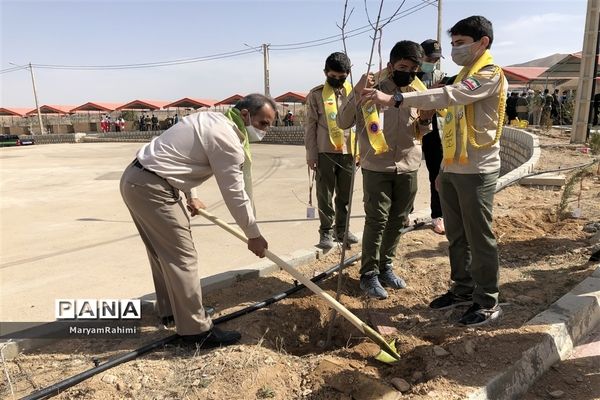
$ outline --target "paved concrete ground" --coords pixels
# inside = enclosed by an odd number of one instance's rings
[[[154,292],[145,250],[119,194],[118,185],[122,171],[133,158],[141,143],[91,143],[44,145],[0,149],[0,321],[54,321],[54,300],[60,298],[136,298]],[[308,187],[304,150],[303,146],[253,145],[254,161],[255,196],[260,227],[274,253],[284,256],[297,250],[311,248],[317,241],[318,220],[305,219]],[[205,277],[231,270],[242,270],[258,260],[239,240],[197,216],[192,223],[196,246],[201,258],[201,275]],[[202,187],[201,196],[209,211],[229,222],[233,220],[223,203],[215,182],[212,178]],[[362,181],[358,173],[351,230],[359,232],[363,230]],[[418,210],[429,208],[429,194],[427,172],[423,163],[419,175],[419,192],[414,206]]]

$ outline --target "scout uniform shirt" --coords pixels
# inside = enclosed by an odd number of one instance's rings
[[[200,112],[184,117],[175,125],[167,130],[140,149],[137,155],[139,162],[146,168],[154,172],[166,180],[171,186],[184,192],[188,198],[192,197],[196,198],[196,188],[214,174],[225,203],[236,222],[248,238],[260,237],[250,199],[244,189],[244,178],[242,170],[244,161],[244,151],[241,139],[243,135],[234,124],[221,113],[211,112]]]
[[[344,142],[342,151],[336,150],[330,139],[322,94],[324,85],[319,85],[311,90],[307,96],[307,119],[305,127],[305,137],[306,157],[307,161],[318,159],[318,153],[335,153],[350,154],[351,144],[350,126],[344,130]],[[334,89],[337,100],[338,113],[339,115],[341,105],[346,98],[345,90],[340,89]]]
[[[389,151],[376,155],[369,141],[362,112],[356,119],[356,108],[353,91],[349,97],[343,103],[338,113],[338,127],[345,129],[351,126],[356,122],[356,128],[359,139],[359,147],[361,167],[369,171],[403,173],[410,172],[418,170],[421,162],[422,152],[420,144],[415,140],[417,129],[421,136],[431,131],[431,125],[419,125],[418,116],[416,108],[402,108],[389,107],[384,112],[383,132]],[[379,90],[387,94],[394,94],[398,88],[390,78],[385,78],[379,85]],[[423,109],[430,109],[430,106]]]
[[[432,89],[420,93],[416,92],[404,93],[404,100],[400,108],[416,107],[422,109],[441,109],[454,105],[473,105],[473,126],[476,132],[475,138],[477,143],[481,145],[490,142],[494,139],[498,123],[498,104],[500,96],[500,74],[494,72],[497,67],[492,64],[481,69],[477,74],[462,81],[444,87]],[[495,172],[500,169],[499,142],[488,148],[476,149],[467,142],[468,164],[459,164],[458,159],[461,146],[456,145],[456,152],[453,164],[441,166],[444,172],[464,174],[475,174]],[[504,88],[508,87],[507,79],[504,79]],[[456,140],[460,144],[458,136]],[[458,117],[455,122],[458,124]]]

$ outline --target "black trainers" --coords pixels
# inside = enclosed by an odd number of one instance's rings
[[[168,315],[170,316],[161,317],[161,322],[164,326],[168,327],[169,326],[175,325],[174,315]],[[213,315],[215,311],[214,307],[210,306],[206,305],[208,306],[204,306],[205,311],[209,316]]]
[[[378,276],[374,273],[369,273],[361,276],[360,281],[360,287],[369,297],[378,299],[382,300],[387,298],[388,294],[379,281]]]
[[[179,335],[177,342],[182,345],[187,346],[197,346],[203,349],[206,349],[230,345],[238,342],[241,338],[241,334],[236,331],[226,331],[222,330],[217,327],[213,327],[211,330],[197,335]]]
[[[381,269],[378,278],[382,286],[390,287],[394,289],[403,289],[407,286],[404,280],[395,274],[392,267],[388,266]]]
[[[472,296],[460,296],[456,295],[450,291],[441,296],[435,299],[430,303],[429,307],[433,309],[442,310],[464,305],[468,305],[472,303]]]
[[[357,244],[359,241],[358,237],[351,232],[348,232],[348,236],[347,241],[348,244]],[[340,232],[336,234],[336,240],[339,242],[343,242],[344,234],[344,232]]]
[[[472,305],[459,320],[458,323],[466,326],[471,327],[486,325],[499,319],[503,312],[500,306],[496,306],[492,308],[485,308],[474,302]]]
[[[330,232],[321,232],[320,234],[320,238],[319,243],[315,246],[319,248],[320,248],[324,250],[328,250],[334,247],[334,243],[332,235]]]

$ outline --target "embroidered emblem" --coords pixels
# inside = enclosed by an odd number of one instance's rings
[[[471,91],[472,91],[480,87],[481,87],[481,83],[475,78],[474,77],[470,77],[461,81],[461,85],[467,89]]]

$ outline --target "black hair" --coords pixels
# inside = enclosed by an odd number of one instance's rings
[[[489,43],[487,49],[491,48],[491,45],[493,41],[493,29],[492,24],[489,20],[482,16],[471,16],[457,22],[453,27],[448,30],[448,35],[462,35],[471,37],[475,41],[479,41],[482,37],[487,36],[489,39]]]
[[[406,41],[400,41],[396,43],[390,52],[390,63],[393,64],[402,59],[408,59],[420,65],[422,63],[424,56],[424,52],[420,44],[412,41],[404,40]]]
[[[351,64],[350,60],[347,55],[341,52],[334,52],[328,56],[325,62],[325,72],[331,71],[340,72],[344,73],[349,74],[351,70]]]
[[[272,109],[276,111],[276,103],[271,98],[258,93],[254,93],[248,95],[241,99],[235,104],[234,108],[240,109],[247,109],[253,117],[265,104],[269,104]]]

